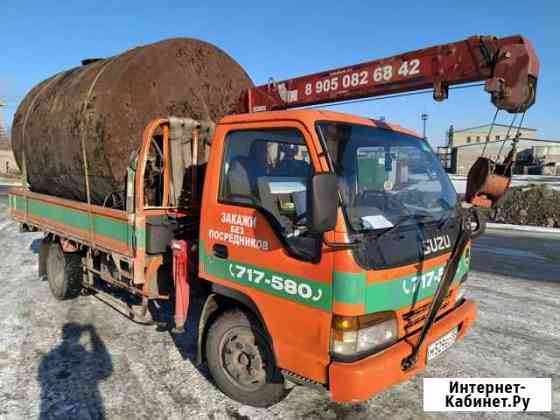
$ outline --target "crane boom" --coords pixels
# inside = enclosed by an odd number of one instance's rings
[[[491,101],[497,108],[512,112],[524,112],[534,103],[539,67],[539,62],[530,41],[521,36],[498,38],[491,36],[474,36],[465,40],[404,53],[395,56],[298,77],[279,82],[272,81],[267,84],[248,89],[241,95],[240,112],[254,112],[284,109],[406,92],[433,89],[434,99],[441,101],[447,98],[449,86],[485,80],[485,89],[491,96]]]

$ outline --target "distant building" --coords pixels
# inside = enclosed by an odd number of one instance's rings
[[[490,132],[491,123],[479,126],[457,130],[453,130],[452,125],[450,128],[449,142],[448,147],[456,147],[466,145],[473,145],[479,143],[483,143],[487,141],[492,142],[508,140],[514,138],[517,132],[517,127],[512,127],[511,130],[509,125],[495,124]],[[522,127],[520,130],[520,138],[532,139],[537,138],[537,129],[526,127]]]
[[[11,150],[0,150],[0,175],[11,175],[16,176],[20,174],[19,169],[15,161],[13,154]]]
[[[11,175],[16,176],[20,174],[20,171],[17,165],[14,157],[9,139],[7,136],[5,131],[0,127],[0,176],[5,175]]]
[[[20,176],[20,171],[16,163],[12,150],[10,139],[10,134],[5,128],[3,121],[2,109],[6,104],[0,99],[0,176]]]
[[[515,172],[521,174],[550,175],[560,176],[560,141],[555,143],[547,142],[543,142],[530,148],[524,149],[518,152],[516,162]]]
[[[512,141],[517,132],[517,126],[510,129],[509,125],[495,124],[490,132],[490,124],[465,129],[455,130],[451,125],[447,135],[448,145],[444,147],[438,147],[438,153],[443,165],[448,172],[460,175],[466,175],[474,162],[483,152],[486,157],[503,160],[511,149]],[[513,172],[524,173],[555,175],[560,175],[560,141],[539,139],[537,135],[537,129],[522,126],[520,130],[520,137],[517,146],[517,157]]]

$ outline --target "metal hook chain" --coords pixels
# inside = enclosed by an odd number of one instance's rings
[[[526,110],[522,115],[521,120],[517,128],[517,131],[514,139],[513,142],[516,143],[518,142],[521,135],[520,129],[521,131],[522,125],[526,114]]]
[[[510,132],[512,128],[515,123],[518,113],[514,114],[510,125],[506,134],[506,136],[498,152],[496,159],[497,161],[499,160],[507,139],[509,139]]]
[[[504,160],[504,164],[508,170],[510,169],[514,162],[514,159],[516,154],[516,150],[517,144],[521,136],[521,131],[522,125],[526,114],[526,110],[522,115],[519,125],[518,125],[516,134],[513,140],[512,141],[512,146],[510,151]]]
[[[499,108],[497,108],[493,119],[487,136],[486,139],[484,147],[482,152],[481,157],[484,157],[489,141],[492,131],[496,122],[497,116],[499,112]]]

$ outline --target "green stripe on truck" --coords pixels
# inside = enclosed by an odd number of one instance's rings
[[[367,284],[366,273],[364,270],[363,272],[357,273],[335,272],[333,278],[333,291],[334,301],[346,304],[365,304],[365,300]]]
[[[283,272],[270,270],[250,264],[220,258],[206,254],[203,241],[201,242],[200,257],[204,270],[209,274],[221,279],[232,281],[244,286],[248,286],[279,297],[324,310],[330,310],[332,301],[331,288],[329,284],[322,283],[309,279],[299,277]]]
[[[202,240],[200,246],[200,261],[202,265],[201,270],[220,279],[231,281],[250,287],[293,301],[326,310],[331,310],[333,301],[349,304],[364,304],[366,313],[401,309],[423,299],[428,298],[434,294],[441,279],[445,265],[441,265],[421,273],[405,276],[384,282],[367,285],[366,272],[356,273],[335,272],[332,285],[315,281],[307,278],[295,276],[285,272],[270,270],[256,265],[215,257],[206,253],[205,244]],[[463,255],[453,282],[459,281],[470,267],[467,258]]]
[[[55,222],[65,224],[78,229],[89,231],[89,226],[88,213],[79,210],[71,209],[53,204],[33,199],[28,199],[18,196],[13,196],[15,199],[13,205],[16,210],[35,216],[45,218]],[[132,227],[126,222],[99,215],[93,214],[93,228],[96,233],[121,242],[132,244]]]

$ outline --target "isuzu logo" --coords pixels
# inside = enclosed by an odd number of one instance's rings
[[[424,241],[423,243],[424,255],[428,255],[451,247],[451,241],[449,235],[440,235],[442,236],[437,236],[430,239]]]

